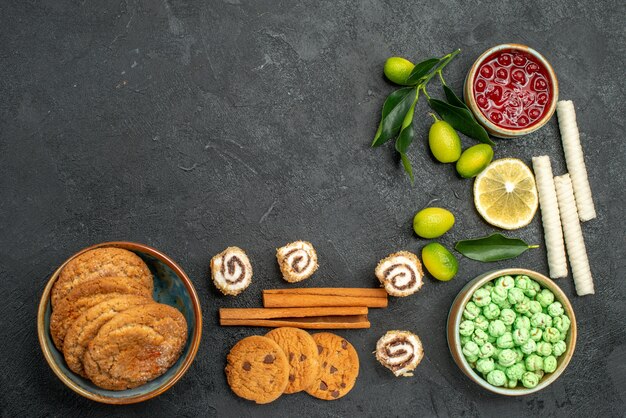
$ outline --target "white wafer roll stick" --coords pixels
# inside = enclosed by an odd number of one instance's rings
[[[594,293],[594,287],[585,246],[577,211],[575,201],[570,175],[566,174],[554,178],[556,189],[557,197],[567,250],[576,289],[578,295],[581,296]]]
[[[559,101],[556,108],[558,116],[559,125],[565,157],[573,188],[578,212],[580,220],[583,222],[596,218],[596,212],[595,210],[583,155],[573,102],[569,101]]]
[[[555,278],[566,277],[568,272],[566,255],[558,204],[550,160],[548,156],[532,157],[532,159],[539,199],[546,246],[548,263],[550,272],[550,277]]]

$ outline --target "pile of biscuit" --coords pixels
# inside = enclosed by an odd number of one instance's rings
[[[324,400],[333,400],[343,397],[354,387],[359,371],[359,360],[357,352],[349,342],[340,336],[326,332],[317,333],[312,335],[302,329],[287,327],[273,329],[264,336],[250,336],[239,341],[231,350],[227,357],[226,375],[229,384],[234,393],[243,398],[262,404],[274,401],[284,393],[288,394],[304,391],[317,398]]]
[[[182,313],[173,307],[155,302],[152,298],[154,284],[151,272],[142,259],[134,253],[120,248],[106,247],[87,251],[69,261],[61,271],[52,289],[51,295],[52,313],[50,317],[50,333],[55,346],[62,351],[68,367],[74,372],[89,379],[96,385],[104,389],[123,390],[139,386],[163,374],[177,361],[187,340],[187,323]]]

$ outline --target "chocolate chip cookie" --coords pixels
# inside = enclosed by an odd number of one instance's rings
[[[323,332],[312,335],[317,345],[319,355],[320,371],[318,375],[311,386],[306,389],[307,393],[317,398],[325,400],[334,400],[346,395],[353,387],[359,372],[359,362],[358,355],[353,346],[345,339],[335,334]]]
[[[319,359],[316,342],[309,333],[301,329],[289,327],[281,327],[273,330],[267,333],[266,337],[275,341],[282,349],[286,354],[289,364],[289,371],[288,384],[284,392],[290,394],[304,390],[311,386],[319,371]]]
[[[109,276],[116,277],[126,277],[149,290],[150,295],[153,289],[153,277],[149,269],[143,260],[133,252],[121,248],[105,247],[87,251],[72,259],[62,270],[52,289],[51,296],[51,303],[53,308],[70,293],[73,288],[82,283],[92,279]]]
[[[137,387],[165,373],[178,359],[187,340],[187,323],[182,313],[173,307],[157,303],[151,303],[134,307],[117,314],[114,318],[102,326],[97,334],[89,344],[83,358],[85,375],[99,387],[111,390],[123,390]]]
[[[280,397],[287,387],[290,369],[287,357],[279,345],[271,339],[261,336],[250,336],[239,341],[231,350],[227,357],[227,365],[225,369],[228,383],[234,393],[243,398],[254,401],[259,404],[269,403]]]

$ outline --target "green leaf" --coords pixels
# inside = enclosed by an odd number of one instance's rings
[[[441,58],[430,58],[415,65],[415,66],[407,79],[406,84],[409,85],[413,85],[418,84],[421,78],[427,75],[436,64],[440,62]]]
[[[413,124],[413,120],[415,107],[418,100],[419,94],[417,93],[413,102],[403,121],[402,125],[401,130],[396,140],[395,148],[399,153],[404,154],[406,153],[415,136],[415,132]]]
[[[446,98],[446,99],[451,105],[466,109],[469,111],[469,109],[465,103],[454,93],[452,89],[450,89],[447,85],[443,84],[443,88]]]
[[[415,87],[406,87],[392,92],[387,98],[383,106],[381,123],[373,141],[372,147],[376,147],[381,145],[398,134],[401,128],[404,119],[414,100],[415,96],[410,93],[417,94]]]
[[[475,260],[485,262],[492,262],[514,258],[531,248],[537,248],[539,245],[529,245],[521,239],[515,238],[508,238],[499,233],[495,233],[489,236],[474,239],[464,240],[457,242],[455,249],[466,257]]]
[[[410,161],[405,153],[401,153],[401,160],[404,168],[408,175],[409,175],[411,183],[412,185],[414,182],[414,178],[412,169]]]
[[[443,120],[447,122],[455,129],[470,137],[493,146],[496,144],[490,139],[488,134],[484,128],[476,121],[469,110],[442,101],[437,99],[429,99],[428,101],[431,108],[440,115]]]

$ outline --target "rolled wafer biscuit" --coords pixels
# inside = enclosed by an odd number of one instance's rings
[[[226,249],[212,258],[210,263],[211,267],[212,278],[215,285],[223,294],[235,296],[242,292],[250,285],[253,274],[253,270],[250,262],[244,250],[238,247],[233,246]]]
[[[572,101],[559,101],[556,107],[564,152],[568,170],[570,176],[579,218],[581,222],[584,222],[596,218],[596,212],[595,210],[583,155],[579,132],[576,121],[575,109]]]
[[[550,277],[555,278],[559,278],[566,277],[568,273],[566,255],[562,229],[556,193],[550,160],[548,156],[532,157],[532,159],[539,199],[546,246],[548,263],[550,272]]]
[[[301,281],[310,277],[318,269],[318,263],[316,251],[311,243],[304,241],[295,241],[277,249],[276,257],[282,273],[285,280],[292,283]]]
[[[375,353],[378,361],[384,366],[392,371],[395,376],[413,376],[413,371],[420,363],[424,355],[423,347],[421,341],[418,336],[408,331],[389,331],[378,340]]]
[[[556,189],[557,197],[567,250],[577,294],[581,296],[594,293],[594,287],[583,236],[579,220],[571,181],[569,175],[565,174],[554,178]]]
[[[423,272],[421,263],[418,257],[414,254],[407,251],[401,251],[396,253],[391,254],[379,262],[375,270],[375,274],[389,295],[400,297],[404,297],[419,291],[423,284]]]

